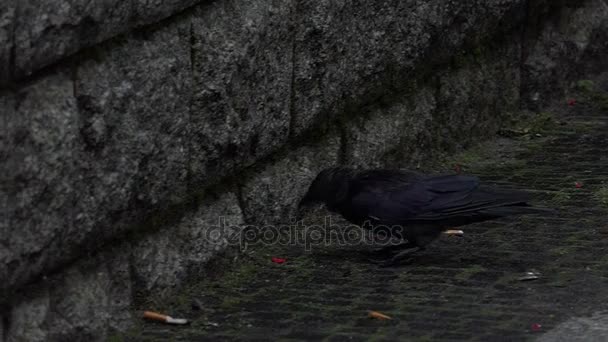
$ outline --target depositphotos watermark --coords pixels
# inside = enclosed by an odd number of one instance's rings
[[[301,221],[292,220],[291,224],[273,225],[265,225],[261,226],[255,225],[230,225],[225,217],[219,217],[217,225],[211,226],[205,232],[205,237],[211,244],[219,244],[227,242],[233,245],[238,245],[242,251],[246,251],[250,246],[259,245],[269,245],[302,246],[308,251],[317,246],[326,246],[330,245],[347,246],[365,245],[386,246],[405,239],[403,226],[392,226],[374,225],[368,221],[361,226],[350,224],[335,224],[330,215],[323,218],[323,224],[306,224]]]

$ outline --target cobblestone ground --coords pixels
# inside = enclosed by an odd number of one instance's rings
[[[465,238],[445,237],[400,267],[381,268],[368,262],[363,254],[352,248],[318,248],[308,252],[296,247],[258,247],[248,252],[234,267],[191,287],[171,303],[156,308],[193,319],[191,325],[182,328],[144,322],[132,335],[133,339],[154,341],[307,339],[346,340],[452,340],[517,341],[546,337],[589,340],[605,340],[608,327],[608,121],[608,103],[606,93],[593,90],[583,83],[575,105],[563,104],[525,125],[503,132],[511,136],[461,154],[442,165],[458,162],[465,172],[480,176],[483,181],[532,190],[537,205],[559,209],[556,214],[520,217],[465,227]],[[560,335],[558,328],[572,326],[563,323],[585,317],[594,320],[599,336],[585,329],[574,330],[570,338]],[[368,318],[367,310],[376,310],[391,316],[393,320],[383,321]],[[525,281],[518,279],[532,269],[540,274],[540,279]],[[194,311],[190,306],[193,298],[201,303],[202,309]],[[271,263],[272,256],[287,258],[284,264]]]

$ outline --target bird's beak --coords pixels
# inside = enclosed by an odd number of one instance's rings
[[[310,205],[312,202],[310,197],[308,193],[299,201],[297,209],[299,211],[305,207]]]
[[[302,210],[298,210],[296,213],[296,222],[297,222],[301,221],[304,217],[304,212]]]
[[[299,202],[297,208],[297,219],[298,221],[302,220],[304,216],[305,210],[312,202],[309,197],[307,193]]]

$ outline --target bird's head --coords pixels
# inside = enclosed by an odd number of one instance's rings
[[[346,195],[348,181],[353,172],[352,169],[340,167],[334,167],[332,168],[324,169],[314,179],[305,195],[299,203],[298,207],[299,209],[303,207],[321,203],[331,206],[334,203]]]

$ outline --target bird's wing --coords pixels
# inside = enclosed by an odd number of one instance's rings
[[[388,181],[370,177],[355,180],[355,193],[352,197],[351,204],[354,211],[364,213],[369,217],[383,224],[399,224],[419,222],[434,222],[452,219],[460,220],[488,207],[496,207],[497,198],[489,193],[485,196],[474,195],[479,185],[478,177],[459,175],[449,175],[445,176],[417,177],[404,177],[394,176]]]

